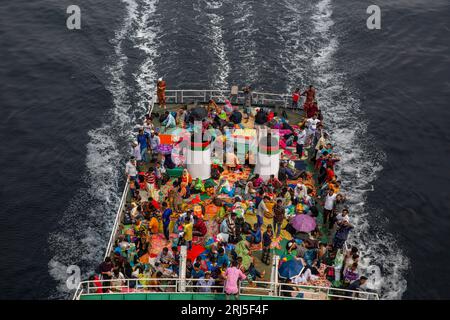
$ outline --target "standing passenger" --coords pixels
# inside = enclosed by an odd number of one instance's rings
[[[157,90],[158,102],[161,108],[166,109],[166,98],[165,94],[166,86],[166,82],[161,78],[159,78],[157,84]]]

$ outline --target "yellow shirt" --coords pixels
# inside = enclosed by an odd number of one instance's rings
[[[184,227],[183,232],[184,230],[184,239],[187,241],[192,241],[193,235],[192,236],[193,230],[193,223],[187,223],[189,224],[185,224]]]

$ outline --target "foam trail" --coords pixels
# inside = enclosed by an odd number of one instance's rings
[[[122,0],[126,7],[126,14],[123,23],[112,41],[115,53],[111,58],[113,61],[107,69],[110,79],[108,89],[112,94],[113,108],[107,116],[107,120],[104,125],[89,132],[90,141],[87,146],[86,166],[87,171],[84,177],[86,187],[78,192],[63,215],[59,223],[61,231],[49,235],[49,246],[53,257],[49,262],[49,272],[59,284],[56,291],[50,298],[68,298],[71,294],[64,284],[67,277],[66,266],[73,265],[78,265],[81,269],[83,279],[94,270],[98,262],[102,259],[113,223],[121,192],[119,185],[122,176],[120,173],[123,133],[133,120],[128,113],[131,108],[129,87],[125,82],[125,68],[129,62],[124,50],[124,40],[128,37],[136,17],[138,5],[135,0]]]
[[[287,79],[285,92],[292,92],[297,87],[303,87],[306,85],[308,73],[308,64],[310,60],[310,53],[311,49],[309,43],[305,37],[309,32],[311,25],[310,23],[304,23],[306,17],[310,16],[310,6],[303,2],[299,1],[285,0],[279,4],[284,6],[283,14],[277,24],[278,31],[282,36],[284,40],[284,56],[280,61],[287,75]]]
[[[260,62],[257,55],[257,44],[255,40],[257,29],[254,22],[255,18],[254,13],[253,6],[251,1],[238,1],[237,3],[229,0],[227,4],[230,5],[231,17],[229,24],[233,26],[233,35],[235,39],[231,47],[239,56],[239,65],[235,66],[237,72],[234,81],[245,84],[256,84],[260,76],[260,72],[259,68]]]
[[[158,52],[157,48],[158,44],[157,40],[157,36],[160,32],[160,27],[155,18],[156,11],[159,0],[145,0],[143,4],[142,13],[137,21],[137,28],[135,33],[133,36],[135,47],[142,51],[144,55],[144,60],[140,66],[137,74],[135,74],[135,80],[138,86],[136,96],[138,100],[137,104],[139,107],[139,116],[142,116],[148,109],[148,104],[156,89],[156,83],[157,77],[155,65],[155,60],[158,56]]]
[[[224,35],[223,27],[224,18],[218,14],[213,11],[222,8],[223,3],[222,1],[206,0],[206,9],[210,11],[207,15],[209,19],[210,25],[210,34],[209,36],[212,40],[212,50],[216,56],[216,60],[215,67],[218,69],[215,73],[216,77],[214,77],[212,84],[212,88],[216,89],[222,89],[224,90],[229,88],[228,79],[230,72],[230,66],[229,62],[227,58],[227,53],[225,44],[223,39]]]
[[[358,94],[347,82],[345,75],[337,72],[334,65],[333,56],[339,45],[338,38],[331,31],[334,24],[332,17],[332,0],[322,0],[317,3],[312,19],[314,30],[314,43],[318,44],[312,64],[315,77],[314,81],[318,89],[318,97],[331,138],[336,145],[336,151],[342,157],[337,167],[337,174],[343,183],[343,191],[348,195],[352,222],[356,227],[350,236],[349,243],[357,246],[362,252],[362,260],[360,265],[367,274],[374,271],[381,273],[381,277],[370,277],[372,288],[380,290],[383,299],[400,299],[406,288],[406,281],[404,275],[408,268],[408,260],[397,246],[393,237],[374,229],[369,226],[369,216],[365,204],[368,191],[372,189],[371,184],[383,168],[382,164],[385,160],[385,155],[381,152],[367,146],[373,145],[367,135],[367,125],[361,117],[360,103],[357,98]]]

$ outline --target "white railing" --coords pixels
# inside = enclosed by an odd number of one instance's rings
[[[200,90],[191,89],[189,90],[166,90],[166,103],[169,104],[200,103],[206,103],[211,99],[212,99],[219,103],[224,103],[226,98],[235,104],[244,104],[245,100],[245,96],[243,91],[238,91],[238,95],[231,96],[231,90],[220,90],[198,89]],[[291,103],[291,96],[286,94],[281,94],[262,92],[251,92],[252,100],[252,105],[276,106],[285,107],[289,106]],[[155,104],[158,98],[154,96],[152,100]]]
[[[84,281],[79,284],[74,296],[74,300],[80,300],[81,296],[92,295],[97,295],[149,293],[156,294],[175,294],[179,293],[186,294],[224,294],[223,286],[214,285],[203,285],[197,284],[201,279],[187,279],[183,281],[178,278],[141,278],[139,279],[107,280],[98,280]],[[332,299],[349,300],[380,300],[377,293],[316,286],[258,281],[249,282],[244,280],[239,287],[239,295],[259,297],[263,297],[267,296],[291,299],[310,300],[328,300]]]
[[[130,183],[129,178],[128,178],[122,195],[115,219],[111,234],[105,254],[104,258],[109,257],[112,252],[116,236],[117,236],[118,230],[122,220],[127,197],[129,191]]]

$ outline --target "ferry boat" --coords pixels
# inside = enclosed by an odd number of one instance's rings
[[[184,159],[173,169],[167,169],[168,180],[155,190],[160,198],[157,203],[162,204],[174,182],[178,181],[185,170],[204,186],[207,181],[212,181],[208,191],[203,190],[183,200],[181,213],[189,210],[202,217],[207,224],[208,232],[206,236],[195,239],[193,246],[189,251],[186,244],[177,246],[178,235],[174,226],[170,225],[170,241],[165,240],[160,229],[155,233],[151,233],[146,218],[141,221],[145,226],[140,225],[150,243],[148,254],[135,258],[131,256],[136,254],[136,248],[130,239],[140,230],[130,220],[129,213],[132,206],[132,186],[134,182],[127,179],[105,253],[104,260],[108,258],[127,260],[135,266],[140,263],[146,269],[136,277],[123,277],[113,280],[96,277],[80,282],[72,299],[79,300],[225,300],[226,296],[223,290],[224,286],[215,282],[211,285],[200,284],[201,279],[189,278],[186,274],[188,259],[203,254],[211,244],[218,242],[217,215],[218,206],[213,200],[220,198],[223,204],[232,201],[235,195],[220,193],[219,188],[223,187],[223,175],[230,184],[245,183],[251,174],[257,172],[266,180],[272,174],[278,175],[280,161],[285,161],[305,173],[311,189],[318,191],[317,172],[310,160],[309,153],[314,152],[314,146],[305,149],[301,158],[296,156],[294,147],[279,142],[283,140],[283,134],[274,134],[271,142],[261,144],[260,131],[268,127],[256,125],[252,116],[247,122],[243,121],[240,128],[225,134],[227,140],[246,149],[256,141],[256,164],[250,168],[243,164],[239,174],[228,168],[223,171],[218,179],[211,179],[211,168],[215,163],[212,156],[211,140],[201,141],[200,146],[186,141],[187,146],[181,154]],[[270,252],[270,260],[266,266],[262,261],[262,248],[255,245],[249,247],[254,265],[264,275],[260,278],[240,281],[237,296],[241,300],[379,300],[378,293],[367,290],[349,290],[339,287],[339,278],[342,259],[337,258],[332,266],[337,280],[333,283],[327,280],[324,270],[310,283],[293,283],[288,276],[282,274],[288,261],[284,252],[287,243],[290,239],[298,244],[302,242],[283,230],[280,236],[272,241]],[[205,107],[212,101],[221,109],[231,105],[243,114],[244,108],[251,113],[261,110],[265,110],[278,120],[282,118],[294,126],[305,119],[305,114],[302,108],[292,109],[292,95],[261,92],[243,92],[234,86],[229,90],[165,90],[165,108],[160,105],[156,92],[150,100],[148,115],[153,116],[155,128],[159,126],[160,152],[167,155],[183,140],[188,140],[181,135],[181,128],[173,128],[167,133],[158,119],[164,112],[175,112],[183,107],[189,110]],[[155,258],[163,248],[179,247],[178,272],[168,271],[162,266],[155,263]],[[318,211],[315,217],[320,235],[318,241],[328,243],[328,230],[324,229],[322,207],[315,191],[312,198],[317,205]],[[243,219],[251,225],[257,220],[250,199],[242,192],[238,194],[248,200],[249,204],[241,214]],[[142,201],[148,201],[150,191],[144,187],[138,191]],[[185,157],[195,157],[195,151],[200,153],[201,163],[190,164]],[[142,164],[139,170],[145,173],[151,161]],[[262,229],[272,222],[271,218],[264,217]],[[266,161],[265,169],[259,165],[258,161]],[[293,272],[303,274],[305,266]],[[349,248],[346,244],[338,254]],[[295,180],[286,182],[295,186]],[[252,130],[258,126],[257,134]],[[216,228],[210,231],[214,222]]]

